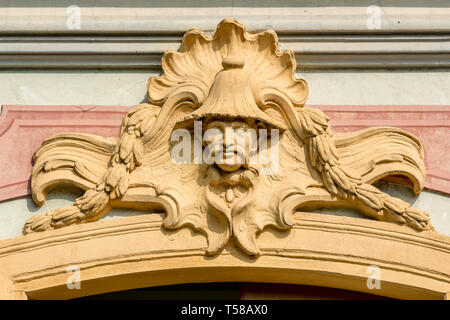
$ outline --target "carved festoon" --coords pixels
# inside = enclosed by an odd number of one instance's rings
[[[268,226],[283,229],[290,229],[296,211],[322,207],[343,207],[356,209],[375,220],[399,223],[420,231],[432,229],[428,214],[399,199],[382,192],[371,184],[389,175],[403,175],[410,180],[417,194],[423,187],[424,176],[423,149],[417,138],[404,130],[386,127],[378,127],[345,134],[333,134],[328,124],[329,118],[318,109],[304,106],[308,93],[307,82],[295,76],[296,64],[293,52],[280,50],[276,33],[272,30],[255,33],[246,32],[244,26],[232,19],[224,19],[212,35],[193,29],[186,33],[178,52],[167,50],[162,59],[163,74],[150,79],[148,89],[149,101],[132,109],[123,121],[119,138],[107,138],[81,133],[55,135],[45,140],[35,154],[32,178],[32,196],[37,205],[43,205],[48,189],[61,184],[68,184],[85,190],[84,195],[76,200],[73,206],[61,208],[33,217],[26,222],[24,233],[49,230],[73,224],[95,221],[106,215],[113,207],[127,207],[154,212],[165,211],[164,227],[174,229],[189,226],[204,233],[208,241],[207,254],[217,254],[231,238],[248,254],[259,255],[256,235]]]

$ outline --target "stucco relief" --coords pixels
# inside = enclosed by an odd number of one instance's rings
[[[329,118],[318,109],[304,106],[308,93],[307,81],[295,77],[296,64],[293,52],[280,50],[276,34],[272,29],[257,33],[248,33],[244,26],[232,19],[224,19],[213,34],[207,34],[195,29],[189,30],[184,37],[179,52],[167,50],[162,59],[163,75],[150,78],[148,90],[149,101],[134,108],[125,116],[118,139],[79,133],[55,135],[45,140],[35,153],[32,180],[32,196],[37,205],[43,205],[47,191],[56,186],[66,184],[86,190],[84,195],[76,200],[73,206],[61,208],[31,218],[24,226],[24,234],[99,220],[114,207],[128,207],[156,212],[165,211],[164,227],[174,229],[189,226],[204,233],[208,241],[207,254],[217,254],[232,238],[248,255],[260,255],[256,239],[257,234],[269,226],[279,229],[290,229],[294,225],[294,211],[320,207],[353,207],[373,219],[406,225],[418,231],[432,230],[429,214],[376,189],[371,183],[390,175],[402,175],[410,180],[417,194],[423,189],[425,170],[421,143],[415,136],[403,130],[389,127],[375,127],[343,135],[333,134],[328,125]],[[229,132],[242,133],[243,146],[234,142],[230,152],[228,142],[215,140],[216,136],[226,137]],[[182,162],[173,158],[181,149],[174,139],[174,132],[190,139],[181,153]],[[233,161],[224,161],[223,156]]]

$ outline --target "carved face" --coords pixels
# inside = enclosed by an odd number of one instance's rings
[[[212,163],[217,165],[223,172],[232,172],[247,166],[250,158],[255,151],[254,148],[257,144],[257,129],[261,125],[256,125],[254,121],[250,119],[246,121],[241,119],[231,120],[210,119],[206,121],[203,142],[204,152],[210,156]]]

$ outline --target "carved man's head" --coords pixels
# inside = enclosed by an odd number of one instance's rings
[[[268,149],[267,138],[275,131],[279,137],[279,131],[285,130],[279,123],[275,123],[268,115],[263,112],[257,104],[252,88],[249,73],[244,71],[245,61],[233,56],[228,56],[223,59],[222,63],[223,69],[217,73],[213,82],[208,96],[199,108],[177,122],[175,129],[183,128],[192,129],[197,123],[202,129],[201,143],[203,147],[202,153],[203,161],[207,164],[216,166],[223,172],[232,172],[242,169],[248,169],[249,164],[254,164],[259,161],[258,151]]]
[[[255,135],[251,132],[256,132],[254,122],[243,120],[245,119],[225,120],[218,118],[207,119],[205,126],[205,131],[203,140],[204,154],[211,158],[220,169],[226,172],[233,172],[249,164],[249,158],[253,156],[253,152],[252,147],[255,143]]]

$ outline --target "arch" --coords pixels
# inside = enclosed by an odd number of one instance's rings
[[[168,231],[162,227],[163,213],[102,220],[94,223],[75,225],[65,228],[36,233],[0,242],[0,269],[2,273],[0,299],[66,299],[135,288],[187,283],[219,282],[223,281],[284,283],[319,286],[343,289],[402,299],[444,299],[450,291],[450,237],[431,232],[416,232],[406,227],[388,223],[355,218],[299,212],[295,216],[294,229],[285,231],[270,229],[263,230],[257,240],[263,254],[258,258],[249,257],[231,243],[218,255],[209,258],[203,254],[207,246],[205,237],[187,228],[176,231]],[[74,265],[80,267],[81,289],[69,290],[66,285],[68,277],[67,268]],[[381,269],[381,288],[373,291],[367,287],[368,269],[373,264]]]

